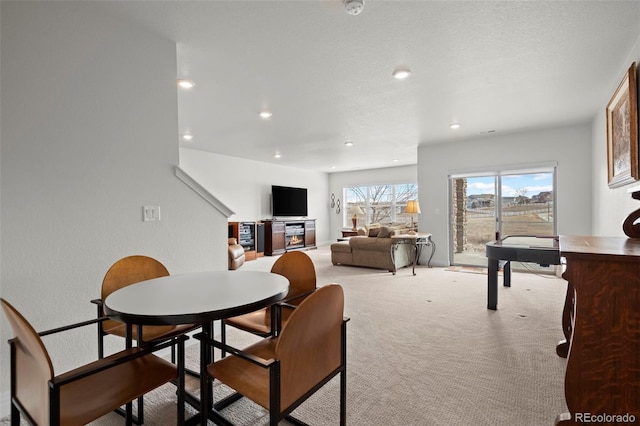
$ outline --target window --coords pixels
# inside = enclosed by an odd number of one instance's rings
[[[355,213],[357,217],[357,223],[359,227],[369,223],[410,222],[412,218],[410,214],[405,213],[406,203],[409,200],[416,200],[418,196],[418,185],[415,183],[406,183],[402,184],[390,184],[363,186],[349,187],[344,188],[344,199],[346,203],[343,215],[343,226],[352,228],[352,219]],[[362,214],[358,211],[354,211],[354,207],[360,207]]]

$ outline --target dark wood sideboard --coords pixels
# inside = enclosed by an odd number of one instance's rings
[[[557,348],[558,355],[567,357],[565,380],[565,398],[569,413],[560,414],[556,419],[556,424],[563,425],[593,423],[597,419],[597,424],[622,424],[622,416],[632,417],[640,422],[640,239],[620,237],[560,236],[559,245],[560,255],[566,259],[566,270],[562,277],[569,282],[563,317],[563,329],[566,341],[560,342]]]

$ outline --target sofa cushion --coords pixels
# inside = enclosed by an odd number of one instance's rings
[[[347,241],[343,241],[341,242],[332,243],[330,247],[330,248],[332,252],[347,252],[347,253],[351,252],[351,248],[349,242]]]
[[[379,231],[377,235],[378,238],[387,238],[392,237],[390,236],[394,234],[394,229],[390,227],[386,226],[383,226],[379,228]]]
[[[391,238],[382,238],[360,237],[351,237],[349,241],[349,245],[351,246],[353,252],[357,250],[364,251],[371,251],[384,252],[389,253],[391,246]]]
[[[381,228],[377,227],[373,228],[370,228],[368,232],[368,237],[377,237],[379,233]]]

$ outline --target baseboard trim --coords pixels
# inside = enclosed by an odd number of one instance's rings
[[[10,396],[10,391],[7,391],[0,394],[0,418],[4,418],[10,416],[10,403],[11,405]]]

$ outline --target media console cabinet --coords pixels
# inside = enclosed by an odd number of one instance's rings
[[[235,238],[245,251],[245,260],[249,261],[264,256],[264,223],[260,222],[229,222],[228,225],[229,228],[228,233],[228,238]]]
[[[265,255],[269,256],[282,254],[287,251],[296,250],[316,249],[315,219],[301,219],[299,220],[267,220],[264,222],[265,226]]]

